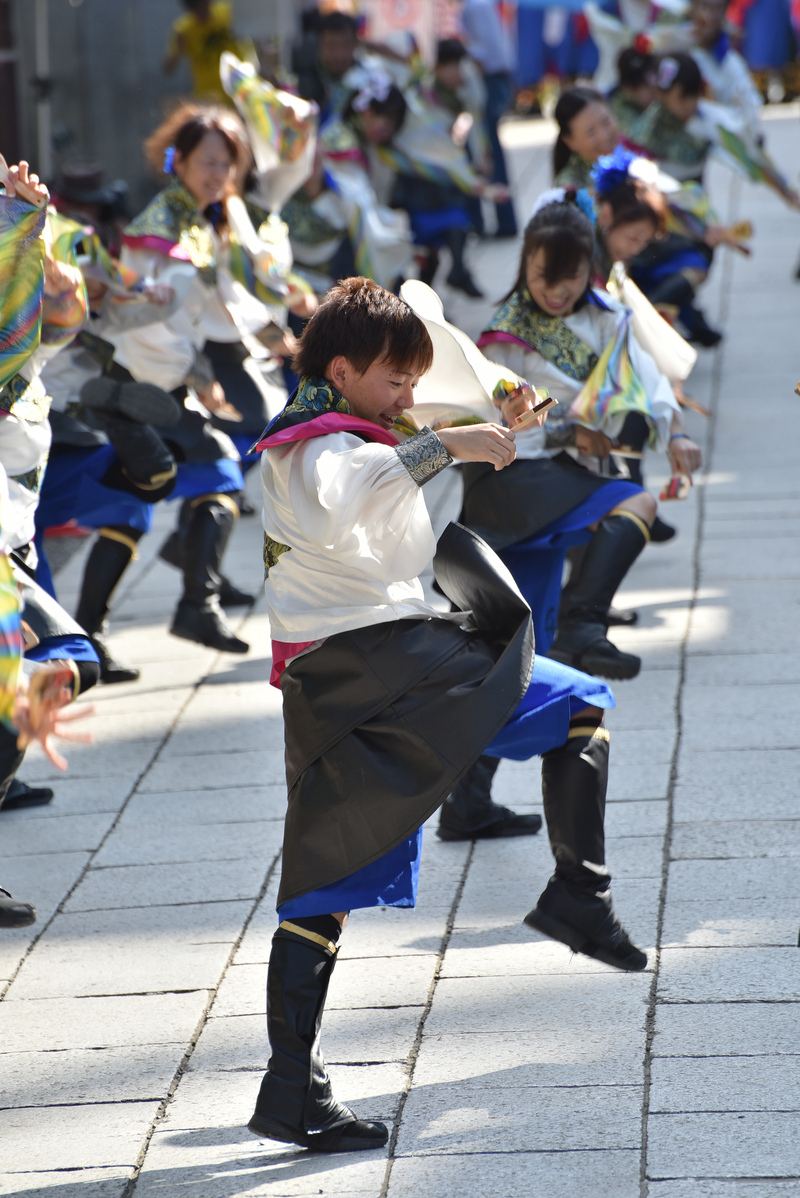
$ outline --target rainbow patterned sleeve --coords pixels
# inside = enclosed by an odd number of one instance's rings
[[[17,198],[0,195],[0,387],[6,385],[22,368],[38,347],[41,339],[45,248],[42,235],[47,212]]]
[[[12,722],[19,681],[23,651],[23,641],[18,588],[7,556],[3,552],[0,556],[0,721],[5,728],[17,735]]]
[[[570,407],[570,413],[575,422],[596,431],[604,431],[610,419],[632,411],[639,411],[653,424],[655,417],[646,391],[631,362],[629,346],[631,315],[627,310],[580,392]],[[651,445],[655,444],[655,432],[651,430]]]

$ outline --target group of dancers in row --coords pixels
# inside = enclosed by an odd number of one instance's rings
[[[563,169],[590,169],[541,196],[525,229],[517,278],[476,344],[446,320],[441,302],[424,280],[407,280],[397,293],[358,267],[377,260],[398,280],[396,245],[411,246],[374,196],[365,145],[383,147],[382,163],[423,179],[438,166],[422,139],[385,136],[404,124],[397,86],[368,71],[317,143],[315,106],[272,86],[227,54],[221,79],[237,110],[183,106],[152,135],[146,149],[166,185],[127,229],[118,261],[90,230],[45,207],[46,192],[23,164],[10,170],[0,199],[3,309],[0,457],[9,484],[1,515],[6,559],[22,587],[31,663],[48,646],[58,685],[36,727],[48,745],[61,703],[91,682],[136,679],[109,651],[101,633],[112,595],[161,501],[180,498],[179,522],[160,554],[183,574],[183,589],[171,632],[224,652],[248,651],[226,623],[222,608],[248,600],[223,575],[222,555],[242,505],[243,468],[260,460],[267,604],[273,642],[272,680],[283,695],[288,801],[278,915],[268,974],[267,1017],[271,1056],[249,1127],[257,1134],[319,1151],[357,1150],[386,1144],[386,1126],[360,1119],[334,1098],[319,1045],[324,1002],[348,912],[363,906],[414,906],[424,823],[438,809],[442,840],[535,834],[542,820],[493,803],[490,784],[500,759],[542,757],[542,799],[556,870],[524,921],[533,929],[621,970],[645,969],[647,955],[630,940],[614,910],[603,838],[610,738],[602,719],[615,700],[604,680],[635,677],[641,662],[609,640],[613,596],[657,525],[657,502],[642,485],[642,459],[647,446],[666,452],[672,478],[666,497],[685,492],[702,454],[685,430],[680,399],[695,353],[641,293],[621,265],[664,241],[674,213],[690,211],[693,246],[728,237],[691,189],[675,184],[637,151],[589,140],[614,123],[602,96],[574,91],[562,98],[558,152],[569,151]],[[327,222],[357,264],[319,298],[302,262],[287,210],[300,194],[312,213],[328,194]],[[86,563],[75,620],[58,607],[42,550],[43,529],[72,518],[99,531]],[[421,487],[455,464],[463,476],[462,516],[436,542]],[[271,409],[270,383],[284,357],[297,376],[291,396]],[[6,792],[22,758],[11,706],[7,714]],[[7,896],[0,903],[5,923],[30,922],[31,909]],[[432,561],[439,594],[426,598],[418,579]],[[687,278],[677,247],[669,269]],[[572,570],[562,591],[566,553]]]

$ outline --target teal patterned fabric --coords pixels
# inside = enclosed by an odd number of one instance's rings
[[[283,410],[271,423],[259,439],[267,435],[272,435],[285,429],[307,421],[328,412],[337,412],[349,415],[351,411],[349,403],[333,384],[322,378],[313,378],[304,377]]]
[[[562,318],[544,313],[535,304],[527,288],[523,288],[514,293],[497,313],[484,332],[479,346],[492,339],[487,334],[502,332],[509,334],[538,353],[563,373],[577,381],[585,381],[598,361],[598,356],[566,324]]]
[[[649,156],[666,163],[687,168],[696,168],[700,173],[709,153],[712,144],[708,139],[690,134],[683,124],[660,103],[654,102],[632,126],[628,135],[631,143],[647,152]]]
[[[558,187],[582,189],[592,192],[593,188],[592,170],[593,164],[581,156],[573,152],[565,165],[554,179],[554,185]]]

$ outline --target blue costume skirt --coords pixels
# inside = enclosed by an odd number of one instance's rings
[[[536,655],[530,686],[511,719],[484,751],[487,755],[522,760],[544,753],[566,742],[570,717],[589,705],[611,709],[615,704],[613,693],[605,683],[571,668]],[[280,906],[277,913],[281,919],[341,912],[362,907],[385,906],[410,907],[415,906],[422,841],[422,827],[410,837],[378,860],[333,884],[307,893]]]
[[[127,525],[145,533],[152,527],[153,506],[131,493],[104,485],[101,481],[118,458],[112,446],[106,445],[98,448],[77,449],[53,455],[48,461],[36,516],[37,529],[41,530],[73,519],[88,527],[99,528],[108,525]]]
[[[176,485],[167,500],[194,498],[202,495],[220,493],[228,493],[243,490],[244,482],[240,463],[231,459],[222,458],[211,462],[187,462],[178,464]]]
[[[612,480],[591,494],[577,506],[556,519],[529,538],[498,551],[500,557],[509,569],[532,612],[537,653],[547,653],[555,636],[564,563],[567,552],[572,546],[588,542],[592,535],[587,529],[622,502],[641,492],[642,487],[626,480]]]
[[[76,661],[87,661],[99,664],[99,658],[88,637],[74,634],[44,638],[34,647],[25,651],[25,659],[38,662],[69,659]]]
[[[116,452],[110,444],[96,448],[76,449],[55,454],[48,460],[36,515],[36,530],[35,543],[39,559],[36,573],[37,583],[55,598],[55,590],[51,572],[44,549],[44,533],[47,528],[73,520],[86,527],[96,529],[110,525],[128,526],[144,533],[151,531],[154,506],[132,493],[105,485],[102,481],[113,464],[118,461]]]

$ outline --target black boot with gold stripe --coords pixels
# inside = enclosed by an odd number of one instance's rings
[[[645,521],[635,513],[622,509],[616,509],[603,519],[589,544],[580,566],[578,578],[569,582],[559,614],[558,632],[546,656],[596,676],[617,680],[633,678],[639,673],[641,661],[638,656],[621,652],[606,636],[608,612],[616,590],[648,541],[651,533]]]
[[[574,717],[566,743],[542,756],[542,781],[545,818],[557,869],[532,911],[524,919],[525,924],[566,945],[574,952],[584,954],[626,971],[641,971],[647,966],[647,955],[632,943],[614,912],[610,887],[611,876],[605,866],[604,816],[608,766],[609,736],[596,719],[585,714]]]
[[[330,1080],[319,1045],[323,1012],[330,978],[335,964],[340,927],[332,914],[281,922],[273,938],[267,982],[267,1026],[272,1053],[248,1129],[258,1136],[305,1147],[314,1152],[345,1152],[384,1147],[389,1131],[383,1123],[362,1121],[333,1097]]]
[[[105,685],[137,681],[140,673],[136,667],[129,667],[116,660],[102,637],[105,622],[112,596],[130,562],[136,558],[137,543],[144,533],[128,525],[102,527],[86,562],[75,618],[88,634],[100,660],[100,678]]]

